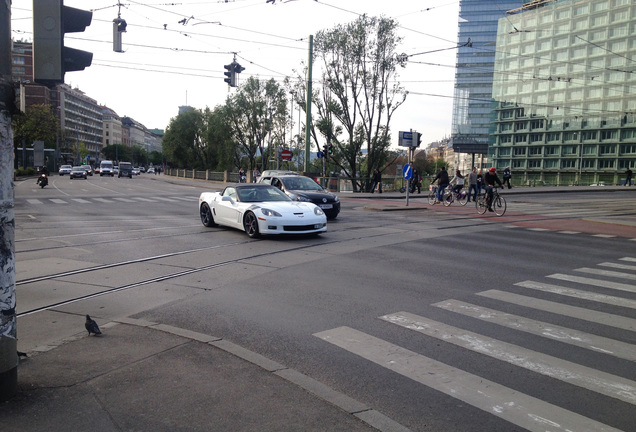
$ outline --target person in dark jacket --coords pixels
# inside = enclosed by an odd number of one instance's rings
[[[491,167],[484,177],[485,188],[487,195],[487,199],[488,211],[493,212],[492,206],[493,194],[493,189],[497,182],[501,188],[503,188],[503,184],[497,175],[495,167]]]
[[[445,167],[443,165],[438,173],[435,178],[431,183],[432,185],[436,181],[438,182],[437,199],[436,203],[441,202],[442,196],[444,192],[444,189],[448,186],[449,182],[449,177]]]
[[[511,178],[511,174],[510,167],[506,167],[503,172],[503,183],[504,185],[507,184],[508,188],[509,189],[513,188],[512,187],[510,183]]]
[[[377,168],[374,170],[373,179],[373,184],[371,192],[373,194],[377,185],[378,191],[378,193],[382,194],[382,182],[381,173]]]

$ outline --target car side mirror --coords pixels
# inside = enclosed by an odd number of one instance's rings
[[[223,201],[227,201],[233,204],[234,202],[235,201],[231,198],[233,197],[227,196],[223,196],[221,200]]]

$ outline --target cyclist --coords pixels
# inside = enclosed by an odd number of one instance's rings
[[[440,203],[445,189],[449,184],[449,177],[447,172],[445,166],[442,166],[441,169],[436,176],[434,180],[430,181],[432,185],[435,181],[438,181],[437,198],[436,203]]]
[[[495,183],[498,183],[501,188],[503,188],[503,184],[497,175],[495,167],[491,167],[485,175],[484,178],[485,188],[487,196],[487,201],[488,211],[493,212],[492,206],[493,196],[493,188],[495,187]]]
[[[464,177],[461,173],[459,169],[457,169],[454,177],[450,180],[449,184],[454,184],[453,189],[453,191],[457,194],[459,193],[464,186]]]

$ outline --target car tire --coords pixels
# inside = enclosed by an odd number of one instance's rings
[[[253,212],[249,211],[244,215],[243,222],[243,226],[246,233],[250,238],[256,238],[260,236],[258,225],[258,220],[256,216]]]
[[[206,227],[211,227],[216,226],[216,224],[213,217],[212,212],[208,204],[207,203],[203,203],[200,207],[200,216],[202,224]]]

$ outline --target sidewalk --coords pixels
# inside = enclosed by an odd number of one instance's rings
[[[48,351],[32,354],[21,362],[18,371],[19,392],[16,397],[0,405],[0,422],[5,430],[28,432],[43,431],[206,431],[401,431],[407,430],[380,413],[300,373],[222,339],[164,325],[125,318],[109,323],[100,323],[103,336],[88,336],[84,331]],[[77,316],[78,328],[83,328],[83,317]]]

